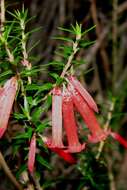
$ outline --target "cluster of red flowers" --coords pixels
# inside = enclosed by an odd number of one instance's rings
[[[78,129],[74,113],[75,110],[80,113],[86,125],[90,132],[88,136],[88,142],[91,143],[97,143],[101,141],[104,141],[109,135],[119,142],[120,143],[126,148],[127,148],[127,141],[122,137],[118,134],[110,130],[106,131],[100,127],[100,126],[97,120],[94,112],[98,112],[98,110],[97,106],[95,102],[91,96],[77,79],[73,76],[69,76],[66,80],[68,81],[67,87],[62,89],[59,87],[55,87],[52,92],[52,138],[50,139],[45,140],[46,146],[55,152],[56,152],[68,162],[73,163],[77,162],[75,160],[70,153],[74,153],[81,152],[85,147],[86,143],[81,144],[79,141],[78,136]],[[65,130],[67,138],[68,144],[67,146],[64,145],[62,139],[62,129],[63,125]]]
[[[91,134],[88,136],[88,140],[91,142],[95,143],[106,139],[106,138],[109,133],[100,128],[99,124],[95,116],[94,112],[98,112],[98,109],[96,104],[93,99],[90,95],[83,87],[79,81],[73,76],[71,76],[67,78],[68,82],[68,86],[61,91],[62,90],[58,87],[57,87],[53,89],[52,108],[52,140],[51,147],[54,147],[66,149],[66,151],[73,153],[79,152],[85,148],[85,143],[81,144],[80,143],[78,138],[77,129],[78,131],[77,126],[74,114],[74,109],[79,112],[83,119]],[[65,129],[67,137],[68,145],[67,147],[64,146],[62,140],[62,125]],[[63,120],[63,126],[62,122]]]
[[[68,82],[67,87],[62,88],[58,87],[55,87],[52,92],[52,138],[48,138],[44,137],[43,140],[46,146],[61,157],[68,162],[72,164],[76,162],[75,158],[70,154],[80,152],[85,148],[86,142],[82,144],[79,142],[78,133],[78,129],[74,113],[75,110],[80,113],[84,121],[90,132],[88,136],[88,142],[92,143],[96,143],[104,140],[107,138],[108,134],[119,142],[127,149],[127,141],[118,134],[110,130],[105,132],[100,126],[97,120],[94,112],[98,112],[97,106],[93,99],[90,95],[81,84],[74,76],[70,76],[66,79]],[[0,88],[0,137],[1,139],[6,130],[16,94],[17,88],[17,77],[13,77],[5,83],[4,87]],[[34,133],[31,140],[29,149],[28,160],[28,169],[32,174],[34,167],[36,151],[36,134]],[[63,136],[63,125],[65,130],[67,138],[67,146],[64,145],[62,140]]]

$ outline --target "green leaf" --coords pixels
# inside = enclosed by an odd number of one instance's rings
[[[56,81],[59,77],[59,75],[57,73],[49,73],[50,77],[51,75]]]
[[[3,72],[0,74],[0,78],[11,74],[14,73],[10,70]]]
[[[33,46],[30,46],[32,47],[28,49],[27,53],[29,54],[32,50],[33,49],[40,43],[40,41],[39,39],[36,43],[35,42]]]
[[[95,25],[90,28],[86,30],[82,33],[82,36],[94,29],[96,28],[96,25]]]
[[[39,120],[40,120],[40,118],[42,114],[42,107],[37,107],[39,108],[35,108],[37,109],[33,111],[35,112],[32,113],[32,120],[35,122]]]
[[[36,154],[36,159],[39,163],[47,168],[47,169],[52,170],[52,168],[46,160],[45,160],[38,154],[37,156]]]
[[[82,42],[81,41],[80,46],[82,46],[84,48],[88,46],[93,45],[96,41],[97,40],[94,41]]]
[[[73,30],[61,27],[58,27],[59,30],[68,32],[74,34],[74,31]]]
[[[31,118],[29,113],[21,104],[20,106],[24,114],[28,120],[31,120]]]
[[[82,25],[77,23],[77,21],[75,26],[71,25],[71,26],[73,30],[76,35],[81,35],[81,33]]]
[[[57,77],[56,84],[58,87],[61,83],[62,85],[62,83],[64,80],[64,78],[59,77],[58,79]]]
[[[17,134],[15,138],[14,136],[14,139],[30,139],[32,135],[33,129],[30,127],[29,127],[27,132],[25,132],[21,134]]]
[[[28,116],[30,111],[29,105],[27,99],[27,98],[24,94],[24,108],[27,114]]]
[[[33,84],[29,84],[26,86],[26,90],[31,91],[36,90],[43,91],[52,89],[52,84],[50,83],[46,83],[42,85]]]
[[[47,112],[51,105],[52,101],[52,97],[53,96],[49,95],[48,96],[42,107],[42,113],[45,112]]]
[[[83,65],[81,64],[86,64],[87,62],[85,59],[81,60],[83,59],[79,60],[73,60],[72,63],[76,66]]]
[[[13,115],[15,116],[13,117],[19,120],[20,119],[25,119],[27,117],[25,115],[18,113],[15,112]]]
[[[41,101],[42,103],[42,97],[38,96],[37,97],[33,99],[33,97],[29,96],[31,97],[27,97],[27,98],[28,101],[31,109],[33,106],[37,106]]]
[[[16,178],[18,178],[19,179],[22,172],[28,169],[27,168],[26,164],[25,163],[23,166],[22,164],[20,168],[19,168],[17,173],[16,174]]]
[[[60,37],[53,37],[53,39],[65,41],[73,43],[73,40],[70,38],[64,37],[58,36]]]
[[[64,63],[61,61],[54,61],[50,62],[46,64],[42,65],[42,67],[47,67],[51,65],[55,66],[53,65],[60,66],[64,66]]]
[[[38,31],[42,30],[42,27],[37,27],[39,28],[36,28],[26,33],[27,37],[28,36],[33,33]]]
[[[47,118],[44,122],[40,123],[37,127],[36,132],[38,132],[42,133],[45,128],[49,127],[49,122],[50,122]]]

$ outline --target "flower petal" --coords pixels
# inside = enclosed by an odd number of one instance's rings
[[[91,108],[92,109],[96,112],[98,112],[98,108],[96,103],[92,97],[88,92],[82,85],[80,82],[80,81],[77,80],[76,77],[75,77],[71,75],[71,76],[68,77],[69,81],[80,94]]]
[[[76,162],[75,158],[69,153],[64,150],[60,148],[56,148],[58,147],[54,148],[53,149],[52,144],[50,139],[45,138],[44,141],[45,145],[54,152],[56,153],[61,157],[67,162],[71,164],[75,164]]]
[[[52,104],[52,145],[53,147],[57,147],[61,148],[64,147],[62,140],[62,100],[61,89],[57,87],[53,89]]]
[[[73,104],[71,96],[71,95],[66,89],[66,92],[64,92],[63,97],[63,105],[62,103],[63,115],[64,127],[66,131],[68,143],[69,144],[68,147],[68,152],[73,152],[71,153],[77,152],[81,152],[85,147],[85,143],[81,145],[78,138],[77,131],[76,121],[75,120],[73,108]]]
[[[68,88],[72,95],[72,99],[75,106],[77,110],[81,115],[85,123],[89,129],[92,135],[89,135],[89,141],[93,143],[100,142],[98,141],[105,140],[108,134],[108,132],[104,132],[101,128],[95,116],[93,111],[84,100],[80,94],[76,91],[72,85],[68,85],[70,86]]]
[[[37,135],[33,134],[30,144],[28,156],[28,169],[30,173],[33,173],[35,161],[36,149],[36,136]]]
[[[16,77],[12,77],[11,79],[6,82],[0,93],[1,97],[0,95],[0,138],[2,137],[7,127],[8,122],[12,108],[16,93],[17,89],[17,81]]]

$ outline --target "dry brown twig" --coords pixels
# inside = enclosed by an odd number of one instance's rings
[[[105,124],[103,129],[105,130],[103,131],[107,131],[109,127],[111,119],[112,119],[112,115],[114,108],[115,104],[113,100],[111,103],[110,101],[109,110],[109,111],[107,115],[107,120]],[[105,144],[105,141],[101,141],[99,145],[98,150],[96,157],[96,159],[99,159]]]
[[[113,82],[112,80],[113,84],[112,83],[114,91],[116,89],[114,89],[117,77],[117,59],[118,61],[117,56],[117,36],[118,32],[117,21],[117,15],[118,15],[117,11],[118,7],[117,9],[118,5],[118,0],[113,0],[113,4],[112,19],[112,48],[113,46],[112,53],[112,57],[113,73]]]
[[[98,39],[100,38],[100,34],[102,30],[101,25],[98,20],[97,13],[96,0],[92,0],[91,3],[91,13],[93,21],[96,26],[96,34]],[[103,44],[101,44],[100,49],[100,53],[102,60],[102,61],[104,68],[105,73],[107,78],[109,77],[109,62],[107,53]]]
[[[124,2],[120,5],[118,6],[117,11],[118,14],[121,14],[122,12],[127,10],[127,2],[126,1]]]
[[[110,190],[116,190],[116,186],[114,176],[112,170],[112,161],[111,157],[108,156],[106,157],[107,161],[108,175],[110,183],[109,185],[110,185],[109,189],[110,187]]]
[[[5,173],[8,177],[18,190],[23,190],[23,188],[22,187],[16,179],[14,175],[12,173],[5,160],[1,152],[0,153],[0,165]]]

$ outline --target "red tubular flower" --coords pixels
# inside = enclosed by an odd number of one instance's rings
[[[64,146],[62,140],[62,100],[61,89],[58,87],[57,87],[53,89],[52,104],[52,146],[55,147],[63,148]]]
[[[37,135],[33,134],[30,144],[28,156],[28,169],[30,173],[33,173],[35,161],[36,149],[36,136]]]
[[[125,140],[122,136],[117,133],[113,132],[111,132],[110,135],[122,145],[126,148],[127,148],[127,140]]]
[[[67,151],[57,147],[53,148],[55,147],[52,147],[52,144],[50,139],[45,138],[43,139],[46,146],[51,150],[56,153],[61,157],[67,162],[71,164],[75,164],[76,162],[75,158],[69,153]]]
[[[93,98],[92,97],[82,85],[74,76],[70,76],[68,77],[69,81],[80,94],[87,103],[91,109],[92,109],[96,112],[98,112],[98,109],[96,104]]]
[[[78,138],[77,132],[77,128],[75,120],[73,108],[73,104],[71,96],[71,94],[66,90],[67,91],[63,93],[63,102],[62,106],[63,112],[63,116],[64,126],[66,131],[68,143],[69,144],[68,147],[68,151],[74,153],[74,152],[78,152],[82,151],[85,147],[85,143],[81,145]]]
[[[78,111],[81,115],[85,123],[89,129],[92,135],[89,135],[89,141],[95,143],[101,141],[101,140],[105,140],[108,134],[108,132],[104,132],[100,127],[98,122],[95,116],[93,111],[92,110],[84,100],[80,94],[76,91],[72,85],[71,86],[70,84],[68,88],[72,95],[72,99],[75,106]]]
[[[9,118],[11,113],[12,108],[16,93],[17,89],[17,81],[16,77],[13,77],[5,83],[4,87],[0,89],[0,138],[1,138],[6,130],[8,123]]]

